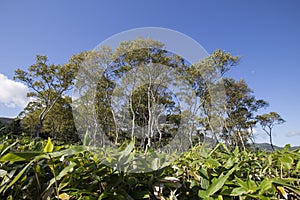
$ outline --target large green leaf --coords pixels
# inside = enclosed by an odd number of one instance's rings
[[[63,156],[69,156],[77,154],[83,152],[87,150],[87,148],[83,146],[74,146],[72,147],[71,147],[67,149],[61,150],[63,151],[54,152],[42,155],[36,157],[35,160],[37,161],[44,158],[48,159],[53,158],[51,159]]]
[[[223,187],[223,186],[229,177],[238,167],[238,165],[232,168],[232,169],[228,171],[226,175],[220,175],[219,178],[213,180],[211,185],[209,186],[207,190],[199,190],[198,192],[198,196],[201,198],[206,198],[210,197]]]
[[[38,152],[16,152],[14,153],[9,153],[5,155],[2,157],[1,157],[0,161],[3,162],[10,161],[11,163],[21,161],[30,160],[36,156],[40,155],[42,153]]]

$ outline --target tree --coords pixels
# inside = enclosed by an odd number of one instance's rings
[[[157,41],[139,38],[138,40],[121,42],[117,48],[113,50],[109,47],[103,47],[99,49],[78,54],[75,59],[82,68],[79,74],[75,89],[78,91],[80,97],[75,104],[77,104],[76,111],[86,110],[79,116],[88,116],[81,119],[82,127],[79,132],[85,134],[87,129],[96,131],[90,132],[95,142],[97,137],[102,137],[102,146],[106,136],[117,145],[126,139],[135,139],[136,143],[144,148],[161,146],[168,142],[181,126],[192,127],[188,134],[190,144],[192,145],[193,138],[197,136],[197,129],[201,129],[206,134],[211,133],[216,142],[222,140],[233,146],[240,146],[245,148],[247,141],[253,137],[253,128],[256,124],[255,117],[255,111],[268,105],[265,101],[256,99],[253,92],[243,80],[238,81],[223,77],[232,67],[238,65],[240,58],[222,50],[216,50],[207,58],[192,65],[182,58],[165,50],[163,44]],[[188,112],[182,112],[176,97],[181,95],[167,90],[166,82],[172,81],[176,74],[180,74],[194,91],[199,104],[195,108],[198,120],[192,122],[179,124],[183,118],[192,114]],[[191,99],[187,94],[185,97],[181,96],[188,105],[192,106]],[[183,94],[185,90],[180,84],[180,79],[176,85]],[[157,123],[164,117],[166,124]],[[160,112],[160,108],[165,108],[165,112]],[[159,126],[165,124],[169,126]]]
[[[102,141],[100,145],[103,145],[105,135],[116,144],[118,144],[126,139],[135,139],[137,145],[139,145],[143,148],[152,147],[160,143],[169,134],[166,127],[162,130],[160,119],[165,118],[171,123],[175,121],[176,107],[175,103],[171,100],[172,92],[167,90],[166,83],[174,78],[172,69],[180,70],[183,74],[183,63],[181,58],[164,50],[164,45],[160,42],[149,39],[139,39],[132,41],[122,41],[114,51],[107,47],[100,47],[100,49],[87,52],[78,56],[86,59],[79,59],[81,67],[75,89],[79,94],[80,98],[74,102],[76,106],[75,112],[82,112],[74,118],[83,126],[79,128],[81,134],[86,132],[85,127],[92,127],[89,132],[94,140],[100,137]],[[164,112],[159,112],[161,108],[165,108]],[[82,118],[79,116],[87,116],[86,119]],[[118,98],[117,102],[112,100]]]
[[[20,69],[16,69],[14,79],[18,79],[24,83],[29,87],[31,91],[26,95],[29,97],[33,97],[35,102],[39,104],[41,111],[38,118],[38,122],[35,133],[36,137],[40,137],[40,132],[42,128],[44,120],[48,114],[53,108],[57,102],[62,96],[66,92],[71,89],[75,77],[78,70],[78,66],[71,63],[65,65],[61,65],[47,64],[48,59],[46,56],[36,55],[36,63],[28,67],[28,71],[24,71]]]
[[[255,118],[255,112],[264,107],[268,106],[268,103],[261,99],[257,100],[253,94],[252,89],[248,87],[244,80],[240,80],[236,81],[231,78],[225,78],[224,82],[226,93],[226,111],[224,127],[222,137],[227,139],[231,144],[231,146],[240,146],[245,148],[248,139],[252,137],[251,129],[253,126],[253,121]]]
[[[171,91],[167,91],[166,84],[172,82],[172,78],[175,79],[174,72],[176,70],[182,73],[183,68],[185,67],[183,59],[165,50],[163,43],[149,39],[144,40],[139,38],[138,40],[132,41],[122,42],[114,53],[115,59],[113,63],[109,68],[115,70],[107,70],[111,72],[106,75],[112,78],[111,80],[115,81],[126,73],[126,78],[122,79],[123,90],[119,92],[119,96],[127,96],[129,100],[129,104],[124,106],[125,110],[129,110],[130,121],[131,127],[127,127],[131,132],[131,139],[135,138],[144,149],[150,147],[162,147],[163,136],[165,140],[172,135],[171,130],[167,131],[167,126],[162,127],[162,120],[166,124],[171,124],[178,128],[173,119],[176,114],[176,104]],[[138,139],[137,135],[139,135],[141,139]]]
[[[76,128],[74,123],[71,105],[71,98],[67,96],[63,98],[61,96],[51,110],[47,115],[44,120],[43,125],[40,131],[42,137],[46,138],[49,137],[62,141],[69,142],[78,142],[79,140],[78,136],[76,133]],[[38,126],[39,120],[38,122],[39,116],[43,109],[39,103],[32,102],[26,106],[23,112],[20,113],[18,117],[22,119],[22,125],[24,132],[31,135],[35,135],[36,131],[36,127]]]
[[[208,136],[209,131],[212,135],[212,136],[216,143],[218,142],[218,135],[221,133],[224,119],[224,111],[226,103],[224,97],[226,96],[225,92],[224,83],[222,80],[223,76],[234,66],[238,65],[240,58],[239,56],[234,56],[229,53],[219,49],[216,49],[210,56],[203,60],[191,66],[187,70],[188,76],[191,83],[197,95],[200,99],[200,106],[199,125],[204,131]]]
[[[100,47],[100,49],[82,53],[77,56],[83,69],[79,74],[76,85],[76,89],[80,94],[78,110],[86,110],[83,116],[90,116],[81,123],[86,127],[92,127],[94,140],[99,132],[103,131],[102,136],[106,135],[110,140],[117,144],[127,139],[135,139],[136,143],[144,148],[161,146],[168,142],[168,138],[172,138],[179,126],[183,126],[180,122],[183,117],[192,113],[181,113],[176,98],[180,94],[174,94],[165,87],[165,82],[170,82],[174,77],[173,68],[176,73],[182,75],[194,90],[201,105],[195,109],[199,120],[187,126],[201,128],[206,133],[211,132],[216,142],[220,139],[233,146],[244,146],[248,139],[253,136],[248,129],[252,130],[253,124],[249,122],[254,119],[257,110],[268,105],[265,101],[255,99],[253,92],[244,81],[238,81],[222,78],[231,68],[239,63],[240,58],[222,50],[216,50],[207,58],[195,64],[191,65],[182,58],[165,50],[163,44],[157,41],[139,38],[138,40],[121,42],[114,51],[108,47]],[[188,132],[191,145],[197,133],[196,128]],[[167,126],[159,126],[159,121],[164,118]],[[186,96],[185,102],[191,106],[190,99]],[[159,112],[160,107],[164,107],[166,112]],[[84,135],[86,130],[80,130]],[[161,74],[167,74],[162,78]],[[116,102],[112,97],[117,98]],[[91,111],[96,109],[96,113]],[[221,94],[216,96],[214,93]],[[167,66],[167,69],[162,66]]]
[[[272,141],[272,131],[275,125],[283,124],[285,121],[278,113],[274,112],[269,112],[271,113],[260,115],[259,114],[256,118],[259,122],[262,127],[262,128],[269,137],[270,140],[270,144],[273,150],[274,150],[274,147]]]

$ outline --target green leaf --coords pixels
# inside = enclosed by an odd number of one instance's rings
[[[232,167],[236,162],[238,160],[237,157],[230,157],[226,162],[224,166],[227,170],[228,169]]]
[[[237,187],[239,188],[234,188],[231,193],[230,195],[233,196],[242,196],[242,195],[247,193],[249,191],[247,189],[242,187]]]
[[[235,175],[235,179],[234,179],[237,183],[237,185],[243,188],[248,189],[248,185],[247,182],[244,181],[236,176]]]
[[[8,189],[15,183],[17,182],[27,169],[32,163],[33,161],[29,162],[15,177],[5,189],[4,192]]]
[[[76,163],[72,162],[69,162],[71,163],[67,166],[57,175],[56,180],[59,180],[63,177],[68,173],[73,170],[74,166],[76,166]]]
[[[36,157],[35,160],[36,161],[37,161],[44,158],[49,159],[51,155],[51,158],[55,158],[63,156],[68,156],[83,152],[87,150],[86,147],[82,146],[74,146],[72,147],[71,147],[67,149],[57,152],[49,153],[46,155],[41,155]]]
[[[239,150],[238,146],[236,146],[234,152],[233,153],[236,157],[238,155],[239,151]]]
[[[286,144],[282,150],[282,152],[288,152],[290,150],[291,146],[290,144]]]
[[[247,180],[248,192],[249,193],[253,193],[257,190],[257,186],[255,182],[248,176]]]
[[[3,156],[0,160],[1,162],[10,161],[11,163],[21,161],[29,160],[41,154],[40,152],[17,152],[15,153],[9,153]]]
[[[232,196],[241,196],[243,194],[250,194],[254,193],[257,189],[257,185],[256,184],[253,180],[252,181],[248,175],[247,181],[244,181],[236,176],[235,175],[235,179],[234,179],[239,187],[238,188],[234,188],[231,193]]]
[[[83,142],[83,146],[88,146],[90,141],[90,139],[88,129],[87,129],[85,134]]]
[[[70,172],[68,171],[72,171],[74,166],[76,166],[76,163],[72,162],[68,165],[68,166],[63,169],[57,176],[51,179],[49,184],[45,191],[46,191],[56,182],[54,181],[58,181],[62,178],[68,173]]]
[[[48,137],[48,141],[44,149],[44,152],[47,153],[51,153],[53,150],[54,146],[52,142],[51,141],[50,137]]]
[[[266,178],[260,183],[259,190],[260,188],[259,194],[263,194],[268,190],[272,188],[272,181],[270,179]]]
[[[220,166],[221,165],[217,160],[210,157],[211,158],[207,158],[209,159],[206,161],[207,165],[208,163],[210,168],[215,168]]]
[[[206,198],[211,196],[216,193],[216,192],[222,188],[226,181],[232,173],[236,170],[238,166],[236,164],[236,166],[232,168],[232,169],[228,171],[226,175],[221,174],[218,179],[213,179],[212,183],[207,190],[203,191],[204,190],[199,190],[198,195],[201,198]]]
[[[132,151],[134,147],[134,141],[131,141],[125,149],[125,150],[121,152],[121,155],[124,156],[124,157],[129,155]]]
[[[2,151],[2,150],[1,148],[1,152],[0,156],[1,156],[12,147],[18,143],[19,141],[18,140],[16,141],[15,142],[8,146]]]
[[[200,170],[200,184],[203,189],[207,189],[209,187],[210,183],[208,174],[206,169],[202,168]]]

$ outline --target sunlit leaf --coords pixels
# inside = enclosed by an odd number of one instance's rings
[[[49,136],[48,139],[48,140],[46,145],[44,149],[44,152],[47,153],[51,153],[53,150],[54,146]]]

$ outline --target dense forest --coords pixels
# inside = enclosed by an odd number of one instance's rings
[[[25,70],[19,69],[15,71],[15,79],[27,85],[30,91],[27,95],[31,100],[17,118],[12,120],[4,118],[0,120],[0,178],[0,196],[7,199],[196,199],[300,199],[300,148],[291,149],[288,145],[281,150],[272,144],[273,129],[286,121],[276,112],[257,114],[270,105],[265,100],[256,98],[253,91],[244,80],[236,80],[226,75],[232,67],[238,67],[241,58],[221,50],[216,50],[208,57],[194,64],[175,54],[166,50],[164,44],[158,41],[139,38],[135,40],[122,42],[116,49],[105,46],[71,56],[66,64],[49,64],[47,56],[37,55],[36,62]],[[270,148],[267,152],[259,148],[255,142],[254,128],[260,126],[269,139]]]

